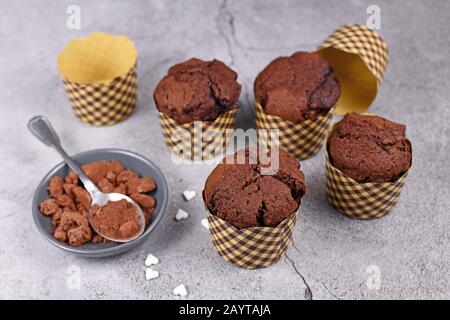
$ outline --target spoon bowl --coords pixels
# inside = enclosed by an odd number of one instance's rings
[[[99,191],[91,195],[92,201],[90,209],[88,214],[88,218],[91,226],[96,232],[105,238],[112,241],[117,242],[127,242],[132,241],[136,239],[142,235],[145,229],[145,220],[143,212],[140,206],[131,198],[123,194],[117,193],[104,193]],[[106,235],[98,230],[92,222],[93,220],[93,209],[94,205],[101,207],[105,206],[109,202],[115,202],[121,200],[125,200],[133,205],[134,209],[138,215],[139,223],[139,231],[135,234],[130,237],[126,238],[114,238]]]

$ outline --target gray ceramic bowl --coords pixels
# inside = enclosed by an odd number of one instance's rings
[[[157,166],[149,160],[142,156],[127,150],[109,149],[98,149],[84,152],[71,157],[80,165],[100,160],[118,160],[126,167],[136,172],[142,176],[150,176],[155,179],[158,188],[150,194],[156,199],[156,207],[151,219],[151,223],[140,237],[130,242],[124,243],[101,243],[97,244],[89,243],[84,244],[78,247],[74,247],[53,238],[52,233],[54,229],[50,219],[39,212],[39,205],[42,200],[49,198],[47,187],[50,179],[54,176],[64,176],[68,174],[69,170],[68,166],[63,161],[52,169],[42,180],[39,184],[35,192],[32,203],[32,212],[34,221],[37,228],[44,238],[57,247],[68,252],[76,254],[80,256],[97,258],[115,255],[122,253],[144,242],[161,220],[167,206],[168,200],[168,188],[164,176]]]

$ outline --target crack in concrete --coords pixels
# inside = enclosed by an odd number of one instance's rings
[[[230,65],[235,67],[235,55],[233,49],[233,43],[237,47],[243,49],[237,38],[237,35],[234,15],[228,7],[228,0],[224,0],[220,3],[218,14],[215,19],[216,21],[217,29],[220,35],[224,40],[226,44],[228,53],[230,57]],[[230,32],[226,32],[226,30],[222,25],[223,18],[225,18],[226,25]],[[243,56],[247,57],[247,53],[242,49]]]
[[[324,282],[321,282],[324,288],[334,297],[339,300],[342,300],[342,298],[333,293],[325,284]]]
[[[235,65],[236,58],[235,54],[233,50],[233,44],[240,49],[244,57],[248,58],[248,51],[261,52],[269,52],[285,50],[293,50],[297,48],[308,46],[313,48],[314,44],[306,44],[282,47],[259,48],[252,46],[245,46],[240,43],[237,37],[237,30],[235,22],[235,17],[231,10],[229,9],[228,4],[228,0],[223,0],[220,4],[218,14],[215,19],[218,31],[220,35],[224,40],[226,44],[228,53],[230,57],[230,65],[233,66]],[[226,24],[229,30],[229,34],[227,34],[226,30],[221,23],[224,16]]]
[[[291,242],[293,247],[297,252],[301,254],[301,253],[296,244],[295,243],[294,239],[292,238]]]
[[[295,272],[302,280],[306,287],[304,295],[304,298],[307,300],[313,300],[313,294],[311,289],[305,278],[300,272],[297,267],[294,261],[285,253],[285,257],[287,261],[288,260],[292,266]]]
[[[227,34],[226,30],[222,26],[221,21],[222,23],[222,17],[225,17],[228,26],[231,30],[231,37],[233,37],[233,33],[235,33],[234,26],[234,17],[228,8],[228,0],[223,0],[219,7],[218,15],[216,17],[216,21],[217,29],[220,35],[224,40],[226,44],[229,57],[230,57],[230,65],[234,67],[235,59],[232,46],[232,42]]]

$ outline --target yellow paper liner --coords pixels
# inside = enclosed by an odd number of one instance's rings
[[[334,108],[330,109],[328,113],[324,116],[320,116],[314,120],[306,120],[297,124],[292,123],[291,121],[285,120],[277,116],[266,114],[260,104],[256,102],[255,107],[256,126],[258,131],[259,144],[268,141],[268,130],[277,129],[279,134],[279,147],[284,149],[299,160],[304,160],[314,155],[319,152],[325,140],[333,115]]]
[[[166,145],[176,154],[183,158],[194,160],[203,160],[213,158],[224,153],[230,136],[233,132],[237,110],[233,109],[224,113],[213,121],[197,121],[180,125],[173,119],[160,112],[158,113],[163,134]]]
[[[291,216],[283,221],[277,227],[255,227],[239,229],[220,218],[212,214],[206,208],[206,212],[209,224],[209,228],[213,244],[219,255],[225,260],[239,267],[247,269],[251,269],[267,267],[279,260],[286,250],[291,238],[293,229],[297,219],[297,212],[292,214]]]
[[[137,78],[136,73],[137,53],[133,43],[125,36],[112,36],[105,33],[94,33],[88,37],[71,41],[62,51],[58,58],[58,69],[63,79],[64,87],[74,112],[77,117],[85,123],[97,126],[114,124],[126,118],[134,109],[136,105]]]
[[[348,112],[364,112],[369,108],[377,93],[378,86],[382,79],[388,62],[388,50],[387,45],[378,33],[363,25],[353,24],[342,26],[332,33],[320,46],[316,52],[324,58],[333,68],[340,82],[341,90],[341,95],[336,105],[336,114],[343,115]]]
[[[375,218],[379,218],[387,214],[397,202],[400,196],[401,190],[405,182],[408,172],[405,173],[394,182],[384,182],[380,183],[376,182],[361,183],[356,181],[340,170],[334,167],[330,161],[327,148],[325,150],[325,164],[326,188],[329,202],[340,213],[348,217],[366,220]],[[330,137],[339,122],[334,124],[327,138],[327,146]]]

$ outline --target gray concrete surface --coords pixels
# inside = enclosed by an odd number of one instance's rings
[[[243,1],[34,1],[2,1],[0,25],[0,151],[0,298],[64,298],[173,299],[172,289],[184,282],[192,299],[217,298],[330,299],[449,298],[450,231],[450,98],[449,35],[450,1]],[[414,164],[398,204],[391,214],[382,219],[368,222],[350,220],[339,215],[326,203],[323,152],[303,163],[309,189],[302,205],[302,216],[295,228],[293,242],[284,258],[269,268],[253,271],[241,270],[223,261],[214,251],[208,232],[199,224],[204,215],[200,196],[188,203],[182,200],[181,193],[186,187],[200,192],[212,165],[173,165],[163,142],[151,94],[157,82],[171,64],[192,57],[221,59],[237,70],[243,89],[238,125],[244,128],[252,127],[252,81],[260,69],[276,56],[289,54],[296,50],[312,50],[339,25],[352,22],[365,23],[368,4],[378,4],[381,9],[381,33],[389,45],[390,63],[377,98],[370,111],[407,124],[414,151]],[[59,251],[40,237],[32,222],[30,208],[34,188],[45,173],[60,160],[56,153],[40,144],[26,130],[26,120],[37,114],[46,114],[61,134],[62,141],[71,153],[102,147],[121,147],[142,153],[160,166],[170,185],[171,199],[166,217],[153,235],[145,244],[126,254],[109,259],[85,260]],[[95,30],[127,35],[134,40],[139,52],[139,106],[127,121],[111,127],[99,128],[85,126],[73,116],[56,69],[56,54],[70,39],[89,34]],[[143,262],[148,252],[160,257],[160,279],[145,282]],[[67,30],[66,25],[66,7],[74,2],[80,6],[82,15],[82,30]],[[368,267],[378,265],[381,281],[379,290],[370,289]],[[79,290],[67,285],[72,265],[78,266],[81,273],[81,286]],[[177,223],[172,218],[180,206],[191,213],[190,219]]]

